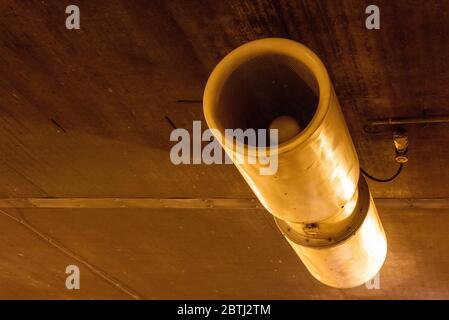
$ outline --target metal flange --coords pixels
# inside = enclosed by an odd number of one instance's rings
[[[370,202],[370,193],[365,178],[360,174],[358,185],[358,196],[353,210],[348,216],[341,219],[333,219],[330,221],[325,221],[317,222],[312,224],[292,223],[274,217],[275,221],[281,232],[286,238],[292,242],[302,246],[309,247],[321,248],[333,246],[346,240],[356,233],[364,221],[369,210]],[[309,232],[311,230],[314,232]]]

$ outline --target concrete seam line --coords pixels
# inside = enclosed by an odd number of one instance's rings
[[[25,208],[82,209],[160,209],[222,209],[245,210],[266,210],[256,198],[154,198],[91,198],[87,197],[81,198],[60,198],[42,197],[40,198],[0,198],[0,208]],[[382,207],[403,208],[408,208],[412,207],[421,208],[449,208],[449,198],[374,198],[375,203]]]
[[[118,280],[112,276],[96,267],[78,255],[65,247],[57,241],[36,228],[31,224],[24,219],[20,219],[0,209],[0,213],[24,227],[52,246],[54,247],[66,255],[74,259],[85,266],[95,274],[107,282],[126,294],[137,300],[142,300],[143,298],[138,294],[131,289],[128,288]]]

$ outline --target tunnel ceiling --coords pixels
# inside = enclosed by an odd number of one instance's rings
[[[65,29],[65,8],[70,2],[55,1],[0,1],[0,198],[61,197],[184,197],[201,198],[218,197],[245,198],[253,195],[235,168],[227,165],[196,165],[174,166],[169,159],[170,147],[169,136],[174,127],[191,129],[193,120],[203,120],[201,100],[207,77],[219,60],[234,48],[248,41],[265,37],[284,37],[300,41],[318,54],[328,69],[363,167],[375,176],[388,176],[396,170],[391,129],[383,128],[374,133],[364,129],[368,119],[449,115],[449,23],[449,1],[376,1],[381,11],[381,30],[365,29],[365,8],[371,1],[153,1],[76,1],[81,11],[81,30]],[[409,163],[398,179],[388,184],[369,183],[375,198],[449,198],[449,124],[405,125],[410,138]],[[307,275],[287,247],[267,217],[258,218],[259,230],[249,218],[253,213],[246,213],[237,220],[244,226],[251,226],[257,240],[266,236],[283,248],[277,261],[274,252],[269,253],[273,262],[267,262],[259,251],[254,259],[241,262],[253,281],[266,276],[266,271],[257,270],[260,261],[283,274],[280,281],[290,290],[300,290],[293,284],[297,276],[315,297],[344,297],[349,292],[327,291]],[[405,224],[410,232],[433,221],[425,213],[419,226],[409,220],[413,212],[398,216],[390,212],[386,221],[387,228],[394,233],[388,275],[391,290],[401,287],[425,266],[408,242],[407,235],[399,226]],[[75,250],[91,245],[93,249],[82,253],[95,261],[95,250],[101,250],[105,240],[86,233],[86,244],[79,243],[75,234],[64,234],[64,223],[73,223],[83,233],[89,228],[104,230],[104,222],[92,216],[103,214],[92,209],[77,216],[71,211],[66,214],[70,219],[33,209],[21,212],[48,232],[52,231]],[[169,275],[175,275],[172,291],[180,295],[163,295],[158,272],[149,274],[142,268],[133,269],[135,275],[123,280],[137,287],[139,276],[155,283],[156,297],[182,297],[191,284],[183,282],[182,271],[195,273],[198,281],[202,278],[194,270],[188,256],[174,257],[181,249],[167,239],[167,250],[173,250],[173,255],[163,255],[161,260]],[[18,251],[32,255],[37,251],[48,261],[45,272],[51,273],[60,259],[51,254],[51,248],[37,249],[37,240],[4,223],[10,239],[23,239],[25,248],[9,247],[14,259],[4,256],[3,267],[15,265]],[[195,236],[195,230],[236,213],[221,211],[213,218],[203,212],[199,222],[185,221],[192,247],[205,242],[206,236]],[[148,251],[157,256],[158,251],[141,244],[163,242],[164,234],[143,233],[140,237],[140,249],[129,254],[142,263],[157,263],[142,258]],[[440,218],[434,245],[442,252],[449,252],[441,243],[447,241],[448,211],[428,213]],[[202,269],[206,273],[215,268],[229,274],[236,272],[240,254],[210,261],[214,267]],[[24,268],[16,278],[3,275],[10,292],[20,292],[29,285],[23,281],[32,271]],[[437,283],[445,273],[438,268],[419,286],[432,294],[442,294]],[[232,250],[232,245],[220,247],[220,242],[240,237],[242,227],[230,224],[229,231],[217,239],[216,250]],[[394,286],[394,269],[406,265],[416,268],[401,277],[403,283]],[[97,264],[110,266],[115,274],[122,274],[126,268],[99,255]],[[175,218],[169,219],[163,210],[158,210],[146,223],[161,223],[158,214],[178,226]],[[97,279],[90,292],[109,292],[110,286]],[[243,278],[226,292],[235,292],[250,285]],[[58,281],[50,276],[35,277],[37,287],[48,281]],[[202,293],[217,290],[221,282],[201,287]],[[257,289],[253,296],[273,297]],[[137,215],[130,213],[131,224],[139,221]],[[169,213],[183,219],[186,212]],[[52,291],[47,297],[67,295]],[[140,287],[145,297],[152,297],[151,293]],[[246,244],[254,249],[253,240],[246,239]],[[365,296],[356,292],[352,296]]]

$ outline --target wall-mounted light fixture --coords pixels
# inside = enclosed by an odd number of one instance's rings
[[[216,66],[207,83],[204,95],[204,113],[208,126],[222,134],[216,136],[231,159],[251,157],[251,147],[246,145],[242,148],[236,148],[237,141],[228,141],[224,129],[278,129],[279,143],[274,151],[278,162],[278,171],[272,175],[261,175],[259,168],[264,164],[247,161],[235,161],[235,165],[263,205],[274,217],[279,228],[307,268],[316,279],[330,286],[342,288],[358,286],[374,277],[383,264],[387,250],[386,238],[373,201],[364,178],[360,173],[358,158],[332,85],[324,65],[312,51],[297,42],[278,38],[268,38],[247,43],[231,52]]]

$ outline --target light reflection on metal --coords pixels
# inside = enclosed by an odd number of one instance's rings
[[[299,43],[284,39],[272,38],[250,42],[231,52],[216,66],[207,83],[204,96],[204,114],[209,127],[220,131],[223,137],[225,128],[259,129],[266,128],[278,117],[286,116],[295,118],[301,131],[295,137],[280,142],[277,150],[278,170],[276,174],[264,176],[259,174],[260,163],[251,164],[247,161],[234,162],[237,168],[265,208],[274,215],[280,229],[308,269],[317,279],[328,285],[336,287],[354,287],[367,281],[378,272],[386,256],[386,239],[377,212],[359,168],[358,159],[338,101],[326,70],[319,58],[310,50]],[[226,141],[225,137],[220,143],[232,159],[251,157],[251,147],[234,148],[235,141]]]
[[[361,175],[359,185],[359,194],[357,198],[357,202],[350,215],[339,221],[326,221],[318,224],[320,231],[316,236],[310,237],[304,231],[301,226],[276,219],[279,228],[312,275],[320,281],[327,285],[340,288],[354,287],[364,283],[375,276],[383,264],[387,251],[387,244],[384,231],[378,216],[377,210],[368,189],[365,179]]]

